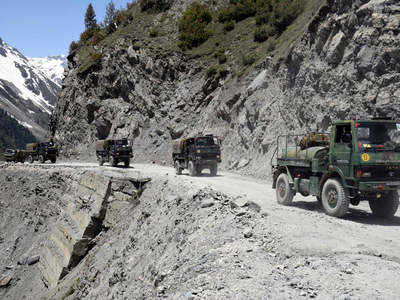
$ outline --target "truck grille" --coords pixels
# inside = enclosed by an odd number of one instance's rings
[[[392,165],[388,166],[374,166],[362,167],[361,169],[363,173],[366,172],[370,172],[372,177],[364,178],[363,177],[363,181],[375,181],[399,181],[400,179],[400,166]]]

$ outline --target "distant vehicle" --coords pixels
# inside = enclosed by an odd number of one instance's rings
[[[209,169],[212,176],[216,176],[218,171],[218,165],[221,161],[221,152],[218,139],[212,135],[207,135],[205,136],[197,136],[173,141],[173,149],[172,157],[176,171],[176,174],[181,175],[184,169],[188,169],[190,176],[196,176],[201,174],[204,169]]]
[[[31,143],[26,145],[26,149],[25,154],[29,162],[32,163],[35,161],[39,161],[40,163],[44,163],[48,160],[50,160],[52,164],[56,163],[56,162],[58,155],[58,150],[54,143],[51,141],[47,141],[49,142],[45,142]]]
[[[102,166],[105,162],[109,162],[114,168],[121,162],[123,162],[125,167],[129,167],[131,158],[133,158],[132,146],[128,142],[126,138],[122,139],[108,140],[100,140],[96,142],[96,155],[100,166]]]
[[[400,187],[400,121],[374,119],[372,120],[362,120],[340,121],[333,124],[330,136],[320,133],[309,133],[302,138],[299,146],[296,142],[302,135],[287,135],[279,136],[277,140],[277,147],[271,160],[273,179],[272,188],[276,189],[277,202],[284,205],[290,205],[296,192],[306,196],[312,195],[317,197],[327,214],[336,217],[342,217],[347,213],[349,204],[357,205],[362,201],[368,201],[373,214],[379,217],[392,217],[396,212],[399,205],[399,196],[397,191]],[[292,142],[295,146],[289,147]]]
[[[24,163],[25,161],[25,154],[23,150],[10,149],[6,149],[3,155],[5,161],[10,162],[19,162]]]

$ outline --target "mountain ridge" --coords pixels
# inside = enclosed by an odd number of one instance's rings
[[[57,94],[61,88],[57,84],[50,79],[41,71],[31,64],[30,60],[21,53],[15,48],[0,39],[0,108],[26,128],[38,139],[43,139],[48,137],[48,124],[53,110],[55,106]]]

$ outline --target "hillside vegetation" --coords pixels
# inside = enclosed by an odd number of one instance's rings
[[[274,56],[277,60],[285,57],[291,45],[304,31],[312,18],[325,1],[311,0],[240,0],[218,1],[195,1],[183,6],[177,4],[172,0],[142,0],[138,2],[128,3],[126,9],[116,10],[111,17],[112,21],[108,21],[87,29],[82,33],[79,42],[72,42],[70,49],[71,53],[78,51],[80,55],[79,66],[79,72],[86,73],[100,67],[102,56],[101,49],[115,44],[119,39],[123,38],[133,41],[137,48],[153,48],[155,56],[167,56],[172,52],[180,52],[198,60],[210,68],[220,65],[219,69],[224,70],[230,69],[233,76],[241,76],[252,65],[267,55]]]
[[[0,109],[0,156],[4,151],[5,149],[10,148],[15,148],[24,149],[26,144],[26,143],[35,142],[36,140],[30,131],[23,126],[19,124],[16,120],[9,116],[7,113]]]

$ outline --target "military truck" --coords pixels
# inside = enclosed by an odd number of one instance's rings
[[[100,167],[106,162],[110,162],[113,167],[116,167],[120,162],[124,162],[124,167],[129,167],[130,163],[130,159],[133,157],[132,148],[129,144],[127,139],[125,137],[124,139],[106,140],[100,140],[96,142],[96,154]]]
[[[322,133],[312,133],[305,135],[284,135],[277,137],[277,146],[271,161],[273,178],[272,186],[276,191],[277,202],[284,205],[290,205],[295,194],[299,193],[304,196],[314,195],[321,202],[326,214],[337,217],[342,217],[348,212],[349,204],[357,205],[362,201],[368,201],[373,214],[379,217],[392,217],[396,212],[399,205],[399,197],[397,191],[400,187],[400,121],[377,119],[370,120],[352,120],[335,122],[332,126],[330,137]],[[303,136],[301,146],[296,142]]]
[[[212,135],[207,135],[205,136],[199,136],[186,138],[182,139],[174,140],[172,144],[172,157],[177,176],[182,174],[183,169],[188,169],[190,176],[200,175],[204,169],[209,169],[212,176],[217,176],[218,165],[221,161],[221,152],[218,139]]]
[[[58,155],[58,150],[53,141],[48,141],[46,142],[40,142],[27,144],[25,153],[27,158],[30,163],[34,163],[34,161],[39,161],[40,163],[44,163],[48,160],[50,160],[52,164],[56,163],[56,162]]]
[[[6,149],[4,153],[3,154],[5,161],[10,162],[19,162],[24,163],[25,161],[25,151],[16,149]]]

